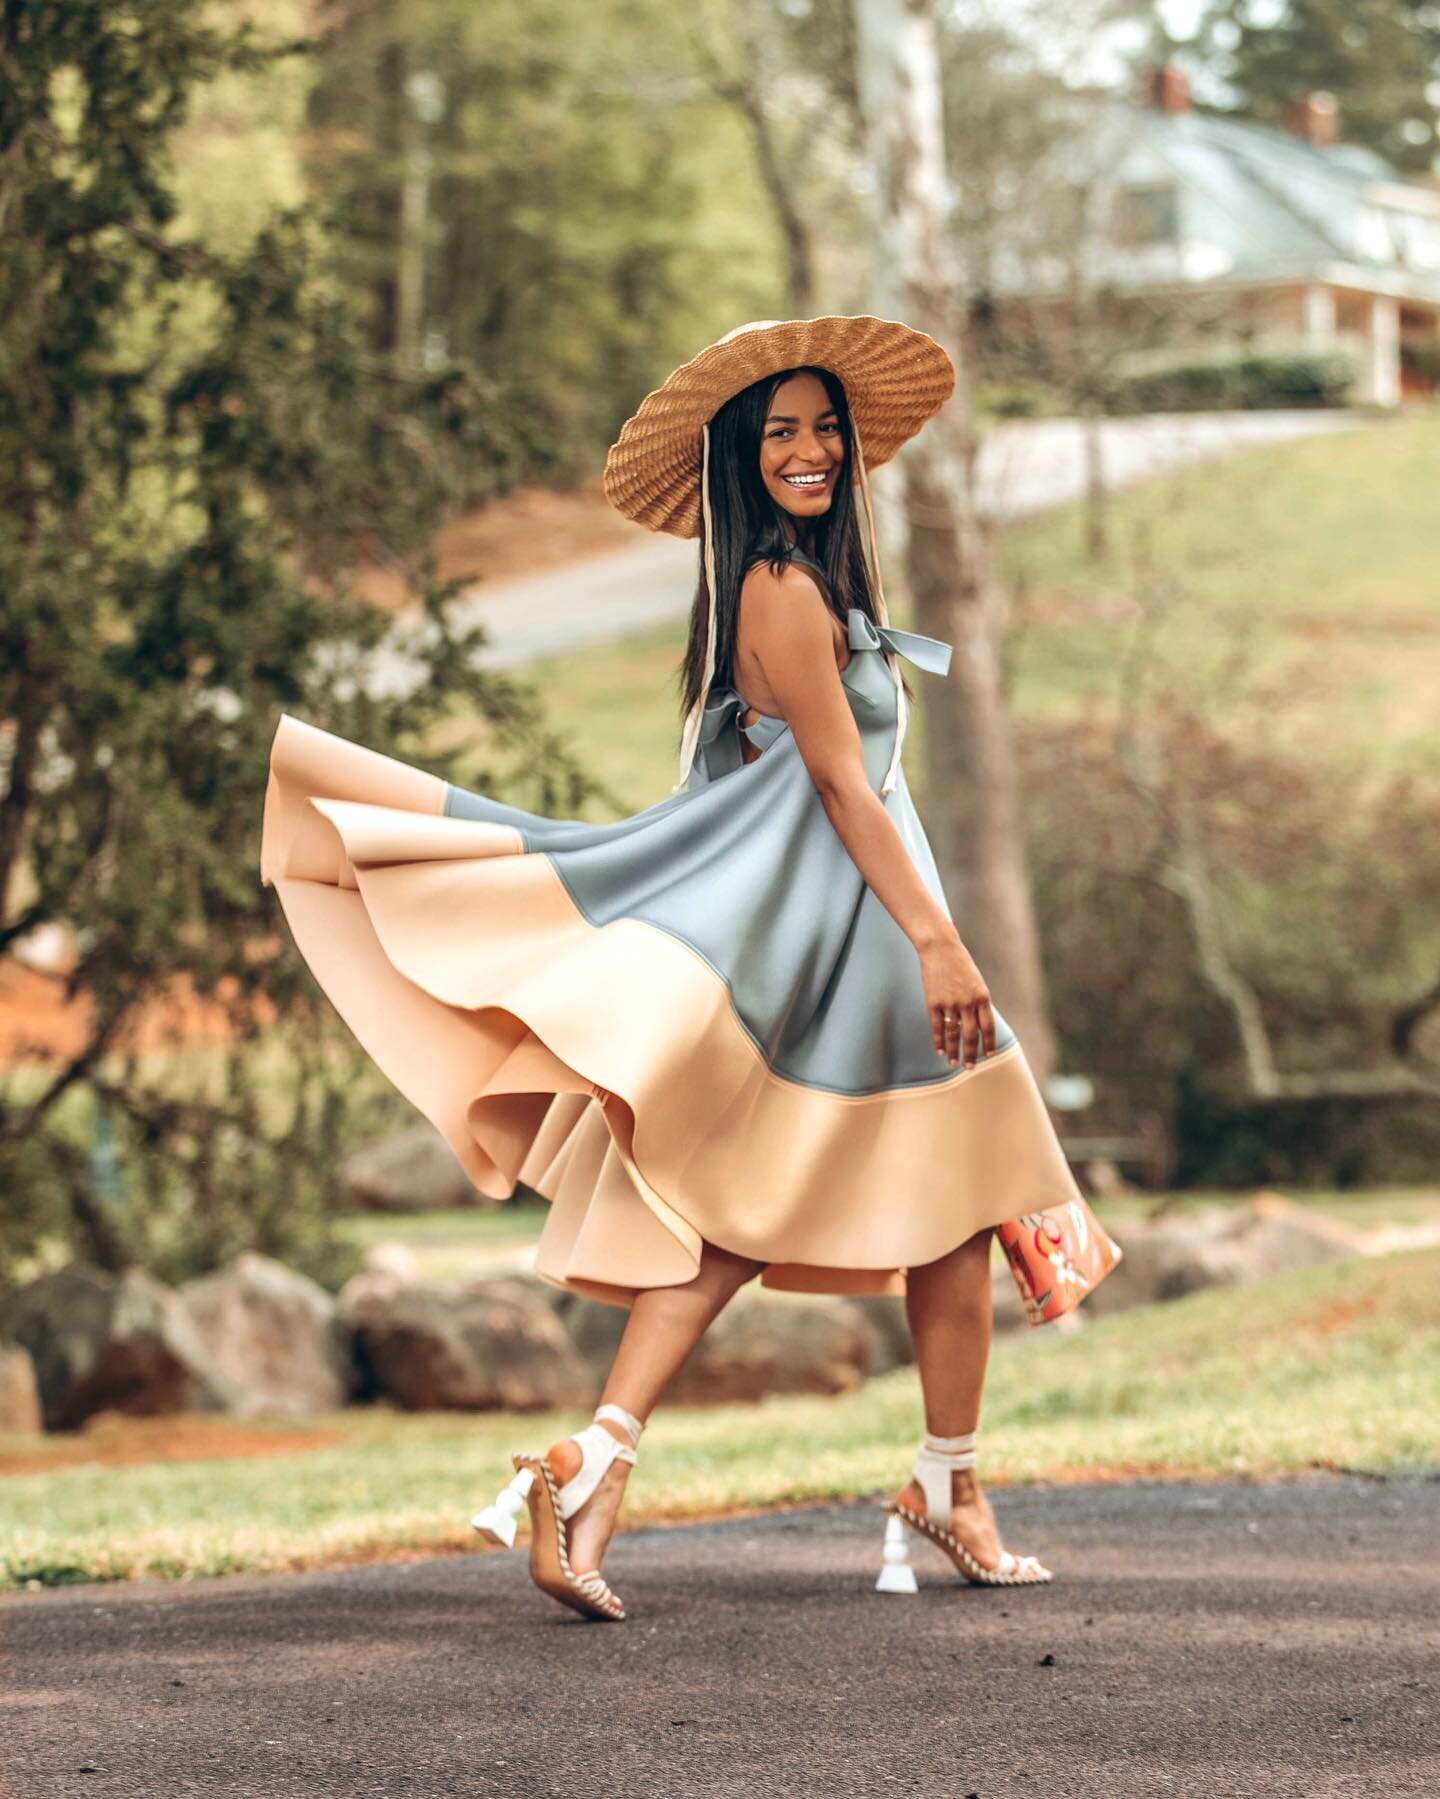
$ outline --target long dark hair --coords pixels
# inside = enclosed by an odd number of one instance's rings
[[[876,620],[853,490],[853,433],[843,382],[830,370],[809,366],[783,370],[750,384],[722,405],[710,420],[710,496],[717,609],[714,683],[724,685],[731,681],[741,585],[750,565],[766,560],[778,576],[789,564],[796,548],[785,531],[785,514],[766,488],[760,470],[759,454],[765,419],[776,387],[800,373],[815,374],[823,383],[839,422],[845,452],[828,511],[814,522],[813,556],[826,574],[825,599],[842,623],[853,606]],[[709,601],[702,536],[697,592],[692,607],[688,643],[680,674],[682,717],[687,716],[699,695],[706,658]]]

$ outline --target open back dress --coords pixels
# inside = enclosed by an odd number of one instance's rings
[[[261,868],[315,977],[369,1055],[447,1140],[479,1190],[500,1199],[522,1182],[551,1201],[535,1264],[542,1277],[593,1297],[628,1305],[637,1290],[691,1280],[704,1240],[764,1263],[767,1286],[834,1293],[903,1292],[905,1269],[939,1258],[981,1228],[1081,1199],[1019,1041],[997,1011],[995,1052],[954,1069],[935,1051],[916,950],[850,860],[783,720],[739,721],[751,709],[732,686],[716,683],[709,694],[688,786],[636,815],[608,823],[549,819],[467,790],[283,714],[272,744]],[[882,791],[900,704],[885,650],[937,675],[948,671],[949,645],[875,623],[858,607],[848,612],[849,662],[841,673],[872,788]],[[902,770],[884,802],[929,890],[950,911]],[[744,761],[742,732],[762,753]]]

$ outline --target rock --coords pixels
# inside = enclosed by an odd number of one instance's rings
[[[1293,1269],[1335,1261],[1361,1253],[1361,1235],[1335,1220],[1320,1217],[1276,1195],[1259,1195],[1247,1210],[1231,1216],[1225,1227],[1172,1265],[1160,1297],[1167,1298],[1211,1286],[1248,1283]]]
[[[0,1434],[32,1434],[42,1431],[43,1423],[39,1390],[34,1364],[29,1352],[19,1345],[0,1343]]]
[[[241,1409],[248,1415],[304,1416],[343,1407],[356,1383],[349,1331],[341,1321],[334,1298],[316,1282],[263,1255],[246,1252],[220,1271],[184,1284],[179,1294],[210,1352],[244,1394]]]
[[[714,1323],[686,1363],[665,1397],[675,1403],[710,1403],[758,1399],[769,1394],[839,1394],[857,1387],[880,1354],[876,1332],[855,1302],[836,1297],[761,1292],[739,1294]]]
[[[240,1409],[244,1395],[207,1347],[180,1296],[137,1269],[117,1275],[76,1263],[17,1290],[0,1305],[0,1336],[18,1342],[33,1358],[45,1424],[49,1429],[73,1429],[102,1409],[137,1415]]]
[[[599,1386],[552,1307],[515,1277],[445,1285],[399,1286],[384,1277],[360,1275],[348,1283],[341,1296],[341,1312],[356,1332],[358,1347],[376,1391],[407,1409],[530,1410],[593,1405]]]
[[[1173,1297],[1183,1290],[1184,1270],[1192,1265],[1225,1224],[1226,1214],[1218,1212],[1161,1218],[1110,1231],[1124,1252],[1122,1260],[1081,1304],[1092,1318]]]
[[[1083,1304],[1093,1316],[1181,1296],[1215,1286],[1251,1283],[1297,1267],[1310,1266],[1364,1253],[1364,1233],[1274,1194],[1261,1193],[1244,1209],[1220,1209],[1159,1219],[1115,1232],[1125,1257]]]
[[[630,1315],[629,1308],[588,1299],[573,1293],[563,1292],[558,1314],[578,1352],[598,1381],[602,1382],[607,1375]]]
[[[1141,1190],[1126,1179],[1118,1165],[1111,1159],[1095,1159],[1085,1163],[1083,1169],[1086,1190],[1091,1197],[1102,1201],[1106,1199],[1137,1193]]]
[[[1014,1277],[1007,1265],[1003,1267],[992,1263],[992,1330],[997,1333],[1033,1328],[1028,1325],[1024,1304]]]
[[[342,1166],[337,1187],[337,1205],[344,1208],[391,1212],[438,1210],[494,1203],[478,1192],[444,1139],[430,1125],[421,1125],[351,1155]]]
[[[763,1391],[843,1392],[858,1384],[849,1363],[864,1350],[858,1378],[868,1378],[914,1362],[903,1299],[886,1296],[837,1297],[779,1293],[757,1288],[740,1292],[708,1332],[666,1397],[685,1403],[706,1403],[728,1397],[758,1398]],[[819,1320],[828,1314],[838,1331],[831,1341],[831,1353],[838,1352],[846,1367],[804,1377],[797,1385],[778,1378],[774,1386],[766,1386],[765,1361],[774,1351],[756,1342],[757,1361],[753,1377],[739,1373],[735,1344],[728,1339],[749,1329],[743,1321],[740,1333],[727,1332],[726,1320],[738,1312],[754,1323],[773,1315],[788,1338],[802,1336],[811,1354],[825,1347]],[[562,1292],[558,1313],[577,1349],[600,1383],[607,1376],[629,1317],[629,1309]],[[745,1390],[734,1393],[720,1391],[734,1376]],[[862,1329],[859,1347],[853,1340],[858,1324]],[[804,1316],[794,1320],[790,1314],[797,1309]]]
[[[866,1370],[867,1377],[882,1375],[898,1368],[913,1365],[915,1358],[903,1297],[883,1295],[864,1295],[851,1298],[847,1301],[867,1322],[873,1334],[874,1342],[872,1359]]]
[[[393,1240],[386,1240],[370,1246],[363,1254],[361,1267],[363,1273],[387,1276],[402,1284],[417,1284],[420,1279],[419,1262],[413,1251],[404,1243]]]
[[[702,1393],[682,1375],[666,1397],[693,1403],[707,1401],[717,1353],[730,1365],[734,1346],[727,1347],[725,1320],[738,1310],[748,1316],[752,1305],[783,1308],[773,1315],[786,1319],[786,1328],[809,1333],[805,1340],[812,1351],[821,1341],[815,1317],[791,1325],[784,1308],[795,1306],[826,1312],[848,1334],[862,1321],[868,1333],[861,1377],[869,1378],[914,1364],[915,1357],[902,1297],[885,1295],[839,1296],[787,1294],[756,1288],[742,1290],[708,1333],[692,1358],[691,1369],[701,1369]],[[612,1363],[629,1316],[628,1309],[558,1290],[558,1312],[575,1346],[598,1380],[603,1381]],[[1008,1270],[995,1269],[993,1279],[996,1330],[1025,1327],[1023,1306]],[[798,1384],[779,1384],[763,1390],[814,1392],[846,1391],[856,1383],[848,1374],[805,1378]],[[756,1373],[754,1380],[741,1397],[756,1397],[762,1374]],[[770,1351],[758,1348],[761,1357]]]

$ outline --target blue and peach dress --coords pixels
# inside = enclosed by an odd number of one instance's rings
[[[704,1240],[764,1263],[767,1287],[850,1294],[903,1292],[905,1269],[943,1256],[979,1229],[1081,1200],[1021,1044],[998,1012],[996,1050],[971,1069],[953,1068],[935,1052],[916,950],[861,876],[832,825],[785,722],[768,716],[742,727],[746,704],[731,685],[711,689],[687,786],[644,811],[610,824],[546,818],[475,793],[284,715],[272,744],[261,868],[316,979],[374,1062],[445,1138],[482,1194],[504,1199],[522,1182],[551,1202],[535,1265],[546,1280],[612,1303],[695,1276]],[[850,610],[843,685],[859,731],[867,773],[929,888],[949,914],[935,862],[902,773],[885,789],[900,700],[886,650],[935,675],[948,671],[950,647]],[[741,731],[762,753],[744,761]]]

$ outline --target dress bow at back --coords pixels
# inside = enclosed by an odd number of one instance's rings
[[[848,639],[852,652],[867,649],[890,649],[912,661],[923,671],[943,676],[948,674],[952,653],[951,645],[935,638],[886,626],[877,626],[860,608],[852,607],[848,613]]]

